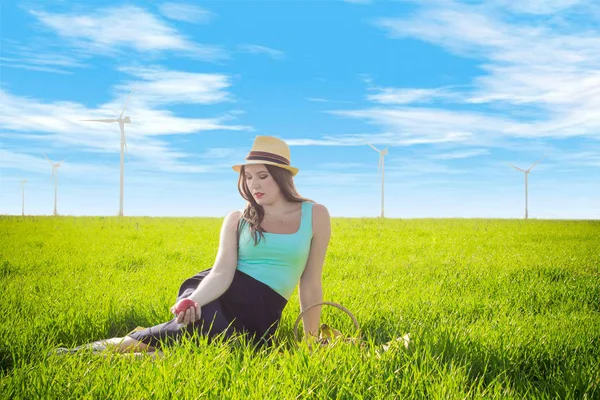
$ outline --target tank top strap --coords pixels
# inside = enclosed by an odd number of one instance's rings
[[[301,224],[300,225],[303,232],[310,237],[312,237],[312,214],[313,202],[307,201],[302,202]]]

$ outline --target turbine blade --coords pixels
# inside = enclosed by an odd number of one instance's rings
[[[127,144],[126,139],[126,138],[125,134],[123,134],[125,150],[128,160],[129,164],[131,162],[130,159],[128,152]]]
[[[54,166],[54,162],[53,164],[52,161],[43,153],[42,153],[46,159],[47,159],[50,164]]]
[[[123,140],[126,154],[129,162],[130,162],[130,158],[128,154],[127,144],[126,141],[126,137],[124,127],[124,123],[120,123],[119,125],[120,127],[121,133]]]
[[[528,170],[529,171],[538,163],[546,157],[548,155],[544,155],[544,157],[543,157],[539,160],[534,163]]]
[[[71,157],[66,157],[68,158],[64,159],[56,164],[60,165],[63,161],[65,161]]]
[[[511,164],[507,164],[510,166],[522,172],[526,172],[526,171],[515,166]]]
[[[136,83],[133,85],[131,90],[125,102],[125,104],[121,114],[119,118],[120,119],[121,119],[125,111],[130,97],[133,92],[135,87],[139,81],[139,77],[137,81],[136,79]]]
[[[104,122],[117,122],[117,119],[86,119],[84,120],[78,120],[81,121],[87,121]]]
[[[379,149],[378,149],[371,144],[369,143],[361,137],[362,140],[372,148],[376,151],[379,152],[380,152]]]

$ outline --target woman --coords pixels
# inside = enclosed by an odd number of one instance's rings
[[[238,190],[248,203],[243,211],[233,211],[226,216],[221,229],[219,248],[213,267],[197,274],[184,282],[179,291],[176,304],[170,308],[175,317],[168,322],[129,334],[123,338],[114,338],[82,346],[102,349],[109,345],[117,351],[153,351],[160,348],[162,342],[176,342],[182,336],[196,332],[212,339],[218,335],[228,337],[235,332],[246,333],[255,343],[270,343],[286,304],[298,284],[301,310],[322,301],[322,268],[331,233],[329,212],[326,207],[299,196],[292,180],[299,170],[290,164],[290,151],[286,143],[278,138],[267,136],[257,136],[244,164],[232,166],[239,173]],[[314,307],[302,317],[305,335],[317,336],[320,317],[320,307]],[[194,305],[179,313],[175,311],[186,298],[192,300]]]

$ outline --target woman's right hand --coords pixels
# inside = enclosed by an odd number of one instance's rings
[[[186,325],[190,323],[194,322],[200,319],[201,315],[201,308],[198,303],[194,302],[194,306],[188,308],[184,311],[177,313],[176,311],[177,307],[182,301],[187,299],[182,299],[170,308],[171,313],[173,313],[177,318],[177,323]]]

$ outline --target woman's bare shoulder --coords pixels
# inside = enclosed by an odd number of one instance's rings
[[[329,212],[325,205],[318,203],[314,202],[312,208],[314,217],[325,217],[329,218]]]
[[[224,220],[224,225],[229,227],[234,230],[236,230],[240,220],[241,219],[243,214],[241,210],[235,210],[228,213]]]
[[[321,236],[322,234],[328,235],[331,229],[330,222],[330,217],[328,209],[324,205],[314,202],[312,209],[312,223],[313,235]]]
[[[243,213],[241,210],[236,210],[229,212],[229,213],[226,218],[231,218],[239,220],[242,217]]]

